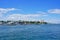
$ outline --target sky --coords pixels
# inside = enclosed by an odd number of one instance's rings
[[[23,20],[34,21],[39,21],[43,20],[50,23],[60,23],[60,0],[0,0],[0,20],[17,20],[15,21],[19,20]]]

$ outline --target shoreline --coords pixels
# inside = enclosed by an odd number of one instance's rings
[[[0,25],[7,25],[5,24],[9,25],[13,25],[22,24],[49,24],[47,22],[41,21],[0,21]]]

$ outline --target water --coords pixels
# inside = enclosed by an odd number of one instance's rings
[[[48,24],[36,25],[30,24],[32,25],[14,25],[16,26],[12,25],[13,26],[9,25],[0,25],[0,40],[60,40],[60,24]]]

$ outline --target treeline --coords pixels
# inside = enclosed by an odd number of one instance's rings
[[[10,25],[17,24],[47,24],[47,22],[35,21],[23,21],[19,20],[21,21],[0,21],[0,24],[12,24]]]

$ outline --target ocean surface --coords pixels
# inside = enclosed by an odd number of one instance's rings
[[[38,25],[34,24],[29,24],[31,25],[0,25],[0,40],[60,40],[60,24],[42,24]]]

